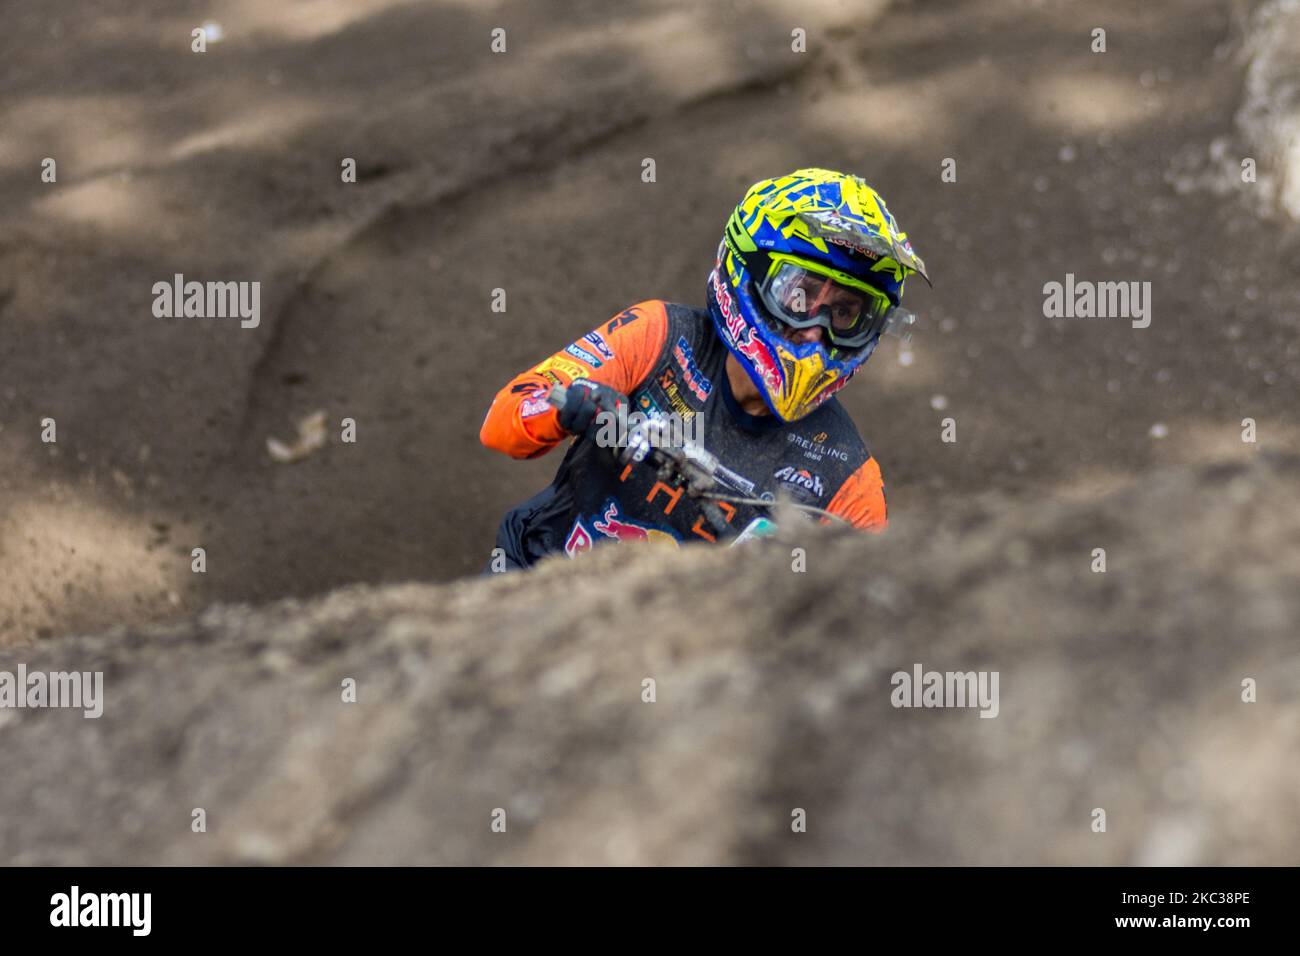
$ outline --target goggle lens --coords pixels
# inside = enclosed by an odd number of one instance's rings
[[[849,286],[833,278],[789,262],[777,264],[760,287],[760,296],[769,309],[778,319],[795,328],[806,328],[821,324],[833,344],[850,348],[865,345],[877,323],[893,307],[887,296],[882,293]]]

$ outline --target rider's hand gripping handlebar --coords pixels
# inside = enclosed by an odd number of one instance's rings
[[[732,531],[718,506],[717,501],[749,505],[770,512],[777,502],[769,492],[760,492],[755,483],[728,468],[701,445],[689,442],[674,444],[675,431],[670,420],[661,415],[651,414],[627,429],[627,435],[615,452],[619,464],[643,463],[648,459],[658,467],[659,479],[667,484],[683,486],[690,497],[700,500],[701,509],[718,536]],[[568,390],[563,385],[554,385],[548,394],[548,402],[563,412],[569,397]],[[813,506],[791,502],[791,506],[797,510],[844,522],[839,516]]]

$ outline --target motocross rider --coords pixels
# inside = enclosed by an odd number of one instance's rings
[[[727,222],[708,283],[706,310],[652,299],[632,306],[505,385],[495,397],[481,428],[481,443],[520,460],[541,456],[570,436],[574,438],[550,486],[507,513],[498,530],[495,569],[527,567],[545,555],[562,551],[572,556],[606,540],[715,541],[697,501],[658,480],[653,467],[617,464],[597,436],[598,425],[621,413],[672,414],[690,422],[705,447],[729,468],[753,481],[748,497],[782,493],[840,516],[859,529],[881,530],[888,520],[881,470],[835,395],[870,357],[884,331],[899,331],[913,317],[900,308],[906,277],[916,273],[928,282],[924,266],[880,195],[857,176],[810,167],[752,185]],[[721,504],[725,519],[738,532],[763,519],[754,506]],[[545,399],[553,385],[567,386],[568,402],[559,410]]]

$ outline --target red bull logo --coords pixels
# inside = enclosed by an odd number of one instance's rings
[[[717,261],[710,277],[718,306],[724,320],[724,326],[731,345],[751,362],[761,375],[771,394],[781,394],[781,371],[771,351],[755,336],[734,302],[727,284],[721,277],[721,262]]]
[[[738,346],[741,353],[748,358],[760,372],[767,387],[772,394],[777,395],[781,394],[781,375],[779,367],[770,350],[759,341],[751,336],[748,341]]]
[[[603,521],[599,520],[593,522],[594,529],[607,537],[616,539],[621,541],[648,540],[648,529],[636,524],[619,520],[619,511],[617,503],[611,503],[605,512]]]
[[[593,529],[608,538],[620,541],[634,541],[670,543],[676,544],[676,540],[671,534],[628,521],[621,520],[618,503],[610,499],[602,518],[592,522]]]

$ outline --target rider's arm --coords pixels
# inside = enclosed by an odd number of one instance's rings
[[[864,530],[879,531],[884,529],[887,523],[887,511],[881,472],[875,458],[868,458],[843,484],[829,503],[827,510],[849,521],[854,527]]]
[[[667,336],[668,319],[663,301],[651,300],[633,306],[528,371],[517,376],[498,392],[481,427],[480,439],[484,445],[516,458],[533,458],[545,453],[568,435],[559,425],[557,410],[546,402],[545,395],[554,384],[567,385],[579,377],[597,381],[628,395],[642,383],[654,368]]]

